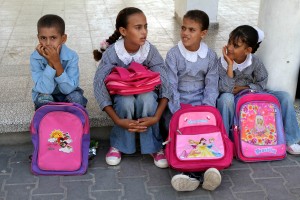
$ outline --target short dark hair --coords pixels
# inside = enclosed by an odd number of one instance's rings
[[[202,25],[202,31],[204,30],[208,30],[209,26],[209,18],[208,16],[204,11],[200,10],[189,10],[184,16],[183,18],[187,18],[195,21],[201,25]]]
[[[45,27],[49,28],[51,27],[55,27],[60,34],[63,35],[65,34],[65,23],[63,19],[60,16],[52,14],[48,14],[43,16],[38,20],[37,25],[37,30],[39,33],[39,29]]]

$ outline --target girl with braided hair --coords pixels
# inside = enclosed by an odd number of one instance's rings
[[[146,17],[140,9],[132,7],[127,7],[120,11],[116,19],[116,29],[113,34],[103,44],[102,49],[93,51],[95,60],[100,61],[94,80],[94,93],[101,110],[105,111],[114,123],[110,136],[110,148],[106,156],[106,161],[108,165],[118,165],[121,160],[121,152],[127,154],[131,154],[136,151],[135,140],[136,133],[140,135],[141,154],[150,154],[153,156],[155,165],[160,168],[164,168],[169,167],[162,148],[162,138],[159,131],[159,125],[158,123],[167,104],[170,96],[165,67],[163,59],[156,48],[147,39],[147,22]],[[127,68],[131,62],[136,62],[142,64],[152,71],[159,72],[162,84],[159,90],[136,95],[123,96],[119,95],[110,95],[105,85],[104,81],[107,75],[109,75],[112,69],[117,66]]]

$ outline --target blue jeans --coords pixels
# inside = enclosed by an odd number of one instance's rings
[[[267,92],[276,96],[279,101],[281,105],[281,108],[283,124],[286,138],[286,142],[288,146],[299,142],[300,140],[300,132],[298,122],[297,120],[293,102],[290,96],[287,92],[281,91],[275,91],[269,90],[265,92]],[[230,93],[224,93],[220,95],[220,96],[217,100],[217,107],[221,113],[226,130],[229,134],[229,135],[232,140],[232,131],[233,121],[235,109],[234,99],[234,95]]]
[[[133,154],[136,150],[135,140],[136,134],[139,134],[140,138],[141,154],[149,154],[157,152],[162,148],[162,138],[159,131],[159,122],[149,127],[148,126],[147,131],[142,133],[133,133],[117,125],[113,126],[110,136],[110,142],[111,146],[116,148],[120,151],[127,154]],[[115,95],[113,98],[113,107],[118,116],[123,119],[138,119],[138,118],[154,116],[158,105],[157,98],[157,94],[154,92],[150,92],[142,94],[127,96]]]
[[[55,94],[41,94],[43,93],[38,94],[38,95],[34,102],[35,106],[35,109],[37,109],[42,106],[48,103],[53,102],[65,102],[76,103],[80,104],[86,108],[87,100],[83,95],[83,91],[82,89],[78,87],[78,88],[69,94],[67,95],[61,93]]]

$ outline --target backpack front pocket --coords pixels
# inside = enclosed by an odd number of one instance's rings
[[[43,170],[62,171],[72,171],[77,170],[81,167],[82,159],[82,140],[83,126],[81,120],[75,115],[71,113],[60,111],[56,111],[47,113],[43,118],[40,123],[39,130],[39,142],[37,163],[39,168]]]

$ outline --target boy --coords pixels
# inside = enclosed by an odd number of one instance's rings
[[[35,51],[31,54],[30,61],[32,77],[34,84],[32,91],[32,97],[36,109],[50,102],[73,102],[78,103],[85,107],[87,103],[87,99],[83,95],[83,90],[79,86],[79,78],[78,55],[64,44],[67,40],[67,36],[65,33],[65,24],[63,19],[56,15],[49,14],[40,18],[37,24],[38,37],[39,43],[37,46]]]
[[[196,105],[206,105],[215,106],[218,95],[218,78],[217,57],[216,53],[207,46],[202,40],[206,36],[209,25],[209,17],[205,12],[198,10],[190,10],[184,15],[181,30],[181,39],[178,44],[169,50],[165,60],[168,73],[171,90],[173,93],[163,117],[165,128],[168,129],[171,117],[177,111],[185,104]],[[204,172],[184,173],[173,176],[171,183],[173,187],[176,191],[194,191],[202,182],[202,188],[212,191],[216,189],[221,183],[221,174],[216,168],[210,168]]]

